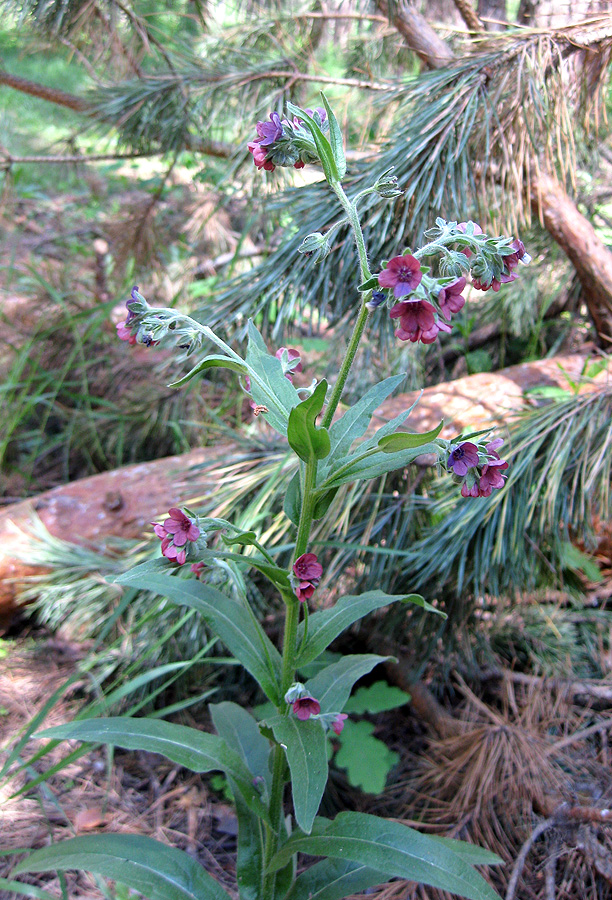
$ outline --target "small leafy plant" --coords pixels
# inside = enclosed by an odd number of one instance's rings
[[[377,383],[340,416],[337,409],[369,319],[391,303],[390,316],[399,320],[398,339],[431,344],[462,307],[467,275],[478,290],[495,290],[516,278],[518,263],[529,259],[519,239],[486,236],[475,223],[437,220],[424,247],[400,253],[372,273],[357,206],[365,197],[391,199],[401,192],[390,170],[351,199],[344,190],[346,167],[341,131],[324,95],[322,107],[310,111],[288,104],[289,121],[273,111],[268,122],[257,122],[257,138],[248,145],[258,169],[319,163],[340,207],[340,219],[326,234],[312,233],[298,249],[314,264],[332,251],[330,237],[337,226],[348,222],[354,237],[358,260],[354,330],[332,388],[324,379],[302,390],[292,383],[301,360],[290,347],[270,353],[255,325],[249,322],[246,353],[242,356],[207,326],[171,309],[152,308],[136,287],[127,303],[128,317],[118,328],[119,337],[131,344],[175,346],[186,355],[199,354],[205,344],[214,345],[175,386],[179,387],[214,366],[237,374],[254,410],[287,442],[299,460],[299,470],[289,486],[284,509],[297,531],[290,567],[280,566],[253,531],[243,531],[225,519],[201,518],[189,509],[171,508],[166,519],[153,527],[161,542],[162,558],[141,564],[117,580],[124,585],[159,593],[172,604],[195,610],[259,685],[273,710],[258,722],[246,709],[228,701],[209,706],[216,735],[155,718],[119,717],[84,719],[43,731],[42,737],[102,743],[159,753],[195,772],[222,771],[234,798],[238,820],[237,887],[241,900],[336,900],[396,877],[420,882],[475,900],[493,900],[497,895],[473,866],[501,862],[493,853],[460,841],[424,835],[400,823],[354,812],[340,812],[333,820],[317,815],[328,776],[328,738],[341,735],[348,715],[345,711],[354,683],[389,658],[374,654],[350,654],[328,661],[321,656],[343,631],[368,614],[394,603],[412,603],[441,615],[418,594],[390,595],[381,590],[344,596],[310,614],[309,607],[324,571],[309,545],[313,522],[324,517],[341,484],[368,480],[407,466],[422,454],[431,455],[455,477],[465,498],[486,497],[504,485],[507,464],[498,454],[501,443],[480,432],[449,441],[439,438],[443,423],[425,434],[397,431],[409,417],[410,409],[375,430],[369,426],[374,412],[402,381],[401,375]],[[144,836],[111,833],[78,837],[37,850],[15,868],[15,874],[48,870],[84,869],[113,879],[153,900],[227,900],[228,894],[190,855]],[[274,646],[243,593],[226,594],[202,579],[207,568],[215,565],[252,567],[266,578],[285,604],[282,646]],[[317,660],[322,663],[309,679],[297,682],[296,673]],[[320,857],[316,864],[298,866],[298,855]]]

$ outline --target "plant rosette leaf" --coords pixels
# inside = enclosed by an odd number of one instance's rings
[[[160,594],[176,605],[183,605],[198,611],[210,627],[231,652],[259,683],[270,700],[277,706],[281,705],[280,690],[280,673],[281,661],[279,653],[245,604],[227,596],[209,585],[194,579],[184,579],[165,573],[175,568],[169,562],[164,566],[165,572],[159,572],[146,563],[125,573],[116,579],[116,583]]]
[[[222,771],[234,780],[250,809],[269,823],[268,811],[253,783],[253,776],[240,754],[228,746],[222,737],[159,719],[123,717],[110,717],[81,720],[47,729],[37,734],[39,738],[80,740],[85,742],[111,744],[130,750],[142,750],[161,754],[170,760],[194,772]]]
[[[286,866],[287,859],[297,852],[352,861],[385,873],[386,880],[396,877],[429,885],[472,900],[500,900],[498,895],[479,873],[474,870],[462,853],[405,825],[362,813],[342,812],[331,822],[319,819],[314,823],[311,835],[293,834],[271,860],[270,871]]]
[[[36,850],[16,867],[14,874],[52,870],[63,871],[75,869],[88,871],[119,882],[139,892],[151,900],[228,900],[229,894],[187,853],[145,836],[120,833],[81,836]]]
[[[327,383],[324,379],[318,384],[310,397],[293,407],[289,415],[287,432],[288,442],[297,455],[306,463],[323,459],[330,453],[330,436],[326,428],[317,428],[315,422],[324,405],[327,389]]]
[[[445,618],[445,614],[429,604],[418,594],[391,595],[379,590],[374,590],[357,595],[347,595],[339,599],[333,607],[315,613],[309,617],[308,634],[297,660],[297,667],[302,666],[317,658],[345,629],[371,612],[396,602],[412,603]],[[304,634],[304,624],[300,623],[298,630],[298,646],[301,646]]]
[[[304,833],[309,833],[318,810],[327,781],[328,773],[327,743],[322,723],[315,719],[301,721],[291,716],[276,716],[267,719],[262,725],[272,731],[275,739],[285,750],[290,770],[294,810],[297,823]],[[289,855],[285,864],[291,859]]]

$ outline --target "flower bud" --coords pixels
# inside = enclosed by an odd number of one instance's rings
[[[299,252],[311,258],[313,262],[319,262],[326,258],[329,254],[331,249],[328,238],[322,234],[317,232],[307,235],[298,249]]]
[[[403,191],[398,188],[398,180],[396,176],[390,175],[394,167],[391,167],[379,177],[374,186],[374,190],[383,198],[390,199],[397,197],[403,194]]]

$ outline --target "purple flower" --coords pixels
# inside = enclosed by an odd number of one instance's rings
[[[472,281],[473,287],[478,290],[486,291],[491,289],[495,292],[500,291],[501,284],[505,283],[509,283],[515,280],[519,276],[515,273],[512,272],[507,274],[504,273],[500,274],[499,278],[492,277],[490,281],[473,278]]]
[[[277,111],[270,113],[270,122],[264,121],[259,121],[256,123],[257,139],[260,147],[269,147],[282,137],[283,131],[281,120]]]
[[[452,469],[455,474],[462,477],[467,474],[468,469],[477,466],[479,461],[478,448],[474,443],[468,442],[464,442],[452,450],[447,462],[447,469]]]
[[[186,560],[187,544],[196,542],[201,535],[201,531],[197,524],[181,510],[177,508],[170,508],[169,517],[161,524],[152,523],[156,536],[161,539],[161,554],[183,566]]]
[[[403,301],[393,306],[390,312],[391,318],[400,318],[400,328],[395,334],[401,340],[415,342],[420,341],[426,344],[433,343],[440,330],[450,332],[450,326],[436,319],[435,310],[432,304],[424,300],[416,301]]]
[[[131,329],[127,326],[127,322],[121,322],[116,325],[117,335],[121,341],[126,341],[132,346],[137,343],[137,339],[135,334],[132,334]]]
[[[437,299],[441,311],[447,320],[451,320],[451,314],[455,314],[461,310],[465,303],[465,298],[461,295],[466,285],[466,279],[462,276],[451,283],[441,288],[438,294]]]
[[[298,584],[295,590],[296,596],[301,603],[311,598],[318,584],[323,572],[323,568],[314,553],[307,553],[299,557],[293,565],[293,572],[298,580]]]
[[[318,715],[320,712],[320,703],[314,698],[308,695],[306,695],[293,702],[292,709],[297,718],[301,721],[305,721],[309,719],[311,715]]]
[[[332,723],[331,727],[336,735],[340,735],[344,727],[344,721],[348,718],[347,714],[342,713],[338,713]]]
[[[383,291],[377,290],[373,290],[371,298],[366,304],[367,310],[373,311],[379,307],[386,299],[386,295]]]
[[[502,488],[507,477],[501,473],[509,467],[507,461],[501,459],[496,450],[503,444],[503,439],[498,438],[485,445],[485,450],[489,458],[482,466],[477,466],[475,473],[469,473],[462,484],[461,493],[462,497],[489,497],[493,490]],[[458,472],[454,467],[455,474],[467,474]]]
[[[380,286],[392,290],[396,299],[408,295],[414,291],[421,281],[422,275],[419,261],[412,255],[401,255],[393,258],[388,262],[387,267],[377,276]]]

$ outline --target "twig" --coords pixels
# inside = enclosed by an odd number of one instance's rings
[[[514,900],[518,881],[521,875],[528,855],[531,848],[541,835],[554,826],[555,820],[551,818],[538,824],[529,837],[522,846],[512,871],[505,897],[505,900]]]
[[[559,848],[559,840],[557,835],[550,848],[549,855],[546,861],[545,868],[545,900],[555,900],[556,894],[555,883],[557,856]]]

